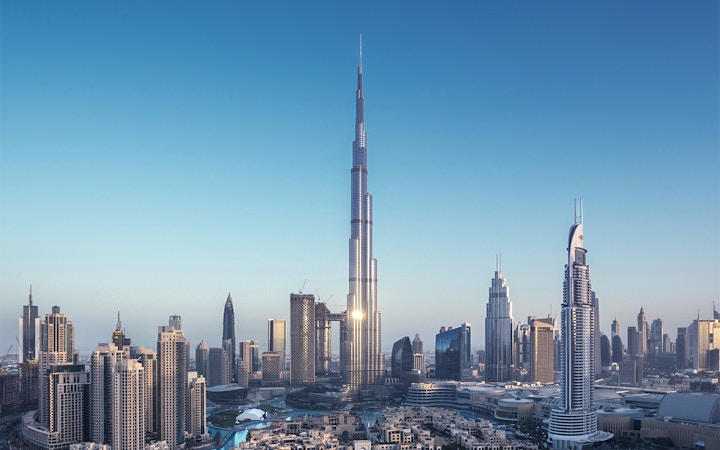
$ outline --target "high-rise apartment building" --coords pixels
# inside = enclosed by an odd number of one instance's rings
[[[565,277],[563,285],[563,300],[561,314],[561,364],[560,379],[561,401],[557,408],[551,410],[548,438],[554,449],[566,449],[575,448],[611,438],[612,434],[597,430],[597,414],[594,403],[595,344],[594,340],[595,310],[593,305],[589,269],[586,259],[586,250],[583,245],[582,202],[579,215],[570,229],[568,244],[568,262],[565,268]]]
[[[74,325],[67,318],[66,314],[61,314],[59,306],[52,306],[52,314],[46,314],[45,319],[41,324],[39,353],[40,393],[38,415],[38,421],[47,427],[51,419],[50,416],[53,412],[51,407],[50,386],[52,379],[49,375],[53,364],[77,363],[77,356],[74,339],[75,333]]]
[[[316,320],[315,296],[307,294],[291,294],[290,299],[290,383],[311,383],[315,382]],[[324,330],[318,330],[319,334]],[[327,343],[329,344],[329,337]]]
[[[653,320],[650,327],[649,344],[649,353],[656,355],[663,352],[663,323],[662,319],[658,318]]]
[[[147,432],[155,433],[158,429],[157,423],[159,414],[158,409],[158,375],[157,371],[158,365],[157,353],[153,350],[134,346],[130,350],[130,358],[139,362],[142,366],[144,370],[144,381],[145,385],[144,392],[144,406],[145,428]]]
[[[237,351],[235,333],[235,324],[233,304],[231,295],[228,293],[224,309],[223,318],[223,329],[222,342],[224,343],[229,340],[231,341],[230,350],[228,356],[231,365],[230,369],[232,381],[237,381],[238,374],[236,364]]]
[[[281,367],[280,354],[276,352],[262,352],[262,381],[263,385],[278,385],[280,382],[280,377]]]
[[[530,353],[529,357],[530,365],[529,374],[531,382],[553,383],[554,379],[554,342],[555,320],[552,318],[533,318],[529,319],[529,341]]]
[[[183,331],[172,326],[158,326],[157,350],[158,396],[158,419],[157,423],[159,440],[167,442],[169,449],[174,450],[181,447],[185,441],[185,432],[187,405],[186,387],[187,383],[187,365],[188,343],[184,336]]]
[[[509,297],[509,288],[500,268],[498,267],[491,282],[486,310],[485,327],[485,380],[490,381],[510,381],[512,377],[513,351],[513,328],[512,307]]]
[[[280,356],[280,370],[284,372],[286,365],[286,321],[282,319],[268,319],[268,352],[277,352]]]
[[[93,442],[113,445],[113,434],[113,402],[115,394],[115,375],[117,363],[125,359],[125,353],[114,344],[103,343],[98,345],[91,355],[90,384],[90,407],[89,416],[90,438]]]
[[[711,364],[711,358],[708,357],[710,351],[720,348],[720,320],[714,319],[698,319],[695,320],[686,328],[687,332],[689,356],[689,364],[692,369],[697,370],[719,371],[720,369],[715,363]]]
[[[32,286],[30,286],[29,303],[23,306],[23,313],[19,320],[19,325],[18,340],[22,345],[19,354],[19,363],[37,360],[37,356],[39,340],[40,324],[40,319],[38,315],[38,307],[33,305]]]
[[[349,241],[349,292],[347,298],[347,333],[342,365],[346,383],[354,390],[367,385],[382,383],[384,370],[381,348],[381,315],[377,307],[377,262],[373,257],[372,234],[372,197],[368,191],[368,156],[364,112],[362,53],[361,49],[357,77],[355,135],[351,174],[351,235]]]
[[[202,376],[208,379],[209,350],[207,344],[202,340],[196,348],[196,370],[199,376]]]
[[[111,433],[112,439],[111,444],[113,450],[133,450],[143,448],[145,444],[146,424],[146,391],[145,370],[142,363],[136,360],[124,359],[115,363],[115,369],[112,374],[113,378],[112,388],[108,389],[112,395],[111,406]]]
[[[689,357],[690,354],[689,349],[689,337],[687,333],[687,327],[677,327],[677,336],[675,348],[676,356],[676,367],[681,370],[683,369],[690,368]]]
[[[442,327],[436,337],[435,354],[435,375],[438,380],[452,380],[461,381],[463,377],[463,372],[471,367],[472,362],[471,343],[471,325],[468,323],[464,323],[457,328],[447,327],[449,328]]]
[[[205,440],[209,437],[206,422],[206,379],[193,370],[187,374],[187,405],[188,409],[186,417],[186,428],[187,434],[197,441],[201,441]]]

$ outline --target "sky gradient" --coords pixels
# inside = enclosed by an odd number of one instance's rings
[[[336,311],[344,310],[347,296],[350,177],[359,32],[363,34],[363,64],[369,160],[369,188],[374,200],[374,253],[378,260],[378,306],[383,315],[383,350],[389,350],[396,339],[419,332],[429,350],[440,327],[471,322],[474,348],[483,347],[485,307],[497,253],[501,253],[516,320],[559,312],[568,232],[573,222],[573,199],[582,196],[592,286],[600,299],[601,330],[607,334],[616,315],[624,332],[643,305],[649,322],[660,316],[671,338],[698,315],[710,318],[713,300],[720,304],[720,51],[718,2],[426,2],[26,2],[5,0],[0,7],[0,349],[16,343],[17,323],[31,283],[41,316],[58,304],[76,325],[78,346],[86,353],[109,339],[119,310],[132,343],[154,348],[158,326],[179,313],[193,349],[202,338],[212,347],[221,345],[223,305],[229,291],[233,296],[238,339],[267,340],[266,319],[289,317],[289,294],[304,286]]]

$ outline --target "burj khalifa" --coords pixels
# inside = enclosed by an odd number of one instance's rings
[[[383,383],[383,360],[381,350],[381,315],[377,308],[377,282],[376,273],[377,263],[372,254],[372,197],[368,191],[368,160],[364,113],[362,58],[362,39],[360,45],[360,57],[357,76],[355,136],[353,151],[351,175],[351,235],[349,241],[349,293],[347,297],[347,309],[345,345],[343,368],[346,383],[355,390],[364,386]]]

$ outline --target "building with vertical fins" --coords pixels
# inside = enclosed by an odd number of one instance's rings
[[[268,319],[268,337],[267,346],[269,352],[277,352],[280,356],[280,371],[285,371],[286,363],[286,321],[282,319]]]
[[[23,313],[19,320],[18,340],[22,345],[19,354],[19,363],[23,363],[37,359],[40,327],[40,319],[38,315],[38,307],[33,305],[32,286],[30,286],[29,301],[28,305],[23,305]]]
[[[341,363],[346,382],[353,391],[363,386],[383,383],[383,357],[381,351],[381,315],[377,308],[376,275],[376,261],[373,257],[372,244],[372,197],[368,191],[368,164],[367,141],[365,129],[362,60],[362,40],[360,50],[360,57],[357,75],[355,138],[353,146],[351,177],[351,235],[349,241],[349,293],[347,297],[347,331],[344,356]]]
[[[491,282],[486,310],[485,327],[485,381],[512,381],[513,341],[513,328],[512,307],[509,297],[509,288],[499,265]]]
[[[231,367],[230,368],[231,376],[233,381],[237,381],[237,366],[236,361],[237,353],[235,333],[235,324],[233,304],[231,296],[229,292],[224,308],[223,319],[223,331],[222,342],[229,340],[231,341],[231,354],[228,355]]]
[[[595,341],[594,325],[595,321],[589,273],[586,257],[587,252],[583,245],[582,203],[580,203],[580,215],[575,217],[575,222],[570,229],[568,244],[568,262],[565,269],[560,327],[561,331],[561,363],[560,380],[561,398],[559,406],[551,411],[548,438],[554,449],[577,448],[611,438],[613,434],[597,430],[597,413],[594,405]]]

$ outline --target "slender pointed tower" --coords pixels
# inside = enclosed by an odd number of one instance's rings
[[[364,112],[362,61],[362,38],[360,38],[360,57],[358,69],[358,87],[356,93],[356,108],[355,139],[353,143],[353,165],[351,171],[351,235],[349,241],[349,293],[347,299],[347,334],[343,364],[346,383],[354,390],[366,385],[382,383],[383,365],[381,349],[381,316],[377,308],[376,285],[376,262],[372,254],[372,197],[367,190],[368,165]]]
[[[595,341],[594,343],[595,311],[593,304],[589,270],[586,260],[587,251],[583,245],[582,200],[580,206],[580,215],[575,217],[575,223],[570,229],[568,244],[568,262],[565,269],[565,277],[563,287],[563,300],[561,312],[561,371],[560,378],[561,400],[559,407],[551,411],[548,438],[554,449],[566,449],[577,448],[611,438],[612,434],[597,429],[597,413],[594,405]]]
[[[228,348],[231,348],[229,357],[231,368],[230,370],[233,381],[237,382],[238,378],[236,358],[236,350],[235,327],[234,311],[231,294],[229,293],[224,307],[223,320],[223,329],[222,342],[224,346],[228,340],[229,342]]]

